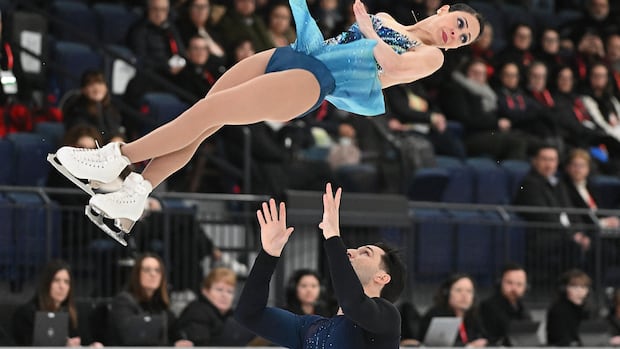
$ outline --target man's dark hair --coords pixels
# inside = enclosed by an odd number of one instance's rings
[[[381,257],[381,266],[391,278],[390,282],[385,285],[381,291],[381,297],[393,303],[398,300],[405,286],[406,274],[406,268],[399,254],[398,250],[384,243],[380,242],[373,245],[382,249],[384,253]]]
[[[526,272],[523,266],[515,262],[509,262],[503,266],[501,273],[501,277],[502,279],[507,272],[516,271],[522,271]]]
[[[450,5],[448,12],[451,12],[460,11],[468,13],[472,15],[478,20],[480,28],[480,30],[478,34],[474,40],[472,40],[472,42],[476,41],[481,35],[484,29],[485,25],[485,21],[482,15],[470,6],[462,3],[458,3],[456,4]]]

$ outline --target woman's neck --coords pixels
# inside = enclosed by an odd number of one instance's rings
[[[434,43],[432,39],[432,34],[421,21],[415,24],[405,28],[413,37],[421,42],[426,45],[433,45]]]
[[[304,313],[305,314],[309,315],[314,314],[314,305],[312,304],[303,304],[302,303],[301,308]]]
[[[463,318],[465,314],[465,311],[464,311],[460,309],[454,309],[455,316],[459,318]]]

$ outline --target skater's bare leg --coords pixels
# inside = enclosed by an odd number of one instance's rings
[[[177,151],[193,143],[208,129],[226,124],[236,125],[253,123],[264,120],[272,120],[287,121],[305,112],[317,102],[320,91],[319,83],[311,72],[300,69],[290,70],[260,75],[248,81],[233,87],[209,95],[197,103],[173,121],[155,130],[146,136],[122,147],[123,155],[127,156],[131,162],[139,162]]]

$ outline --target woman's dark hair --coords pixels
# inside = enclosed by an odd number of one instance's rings
[[[481,58],[477,57],[472,57],[468,59],[461,63],[459,71],[466,76],[469,70],[473,65],[477,64],[481,64],[485,66],[486,68],[487,64],[487,61]]]
[[[100,144],[103,144],[103,140],[101,134],[95,127],[83,124],[79,124],[74,126],[65,132],[62,140],[62,144],[68,146],[76,146],[79,139],[85,136],[90,137]]]
[[[381,266],[392,279],[382,288],[380,296],[385,299],[393,303],[397,301],[401,294],[405,286],[406,274],[406,268],[399,254],[398,250],[387,244],[380,242],[372,244],[380,248],[384,251],[381,260]]]
[[[294,272],[289,279],[286,289],[285,295],[286,307],[290,310],[298,309],[300,312],[301,308],[301,304],[297,295],[297,288],[301,280],[305,276],[312,276],[316,278],[320,286],[321,282],[321,279],[318,273],[312,270],[308,269],[299,269]]]
[[[470,280],[474,286],[475,290],[475,284],[473,278],[469,274],[465,273],[457,273],[452,275],[441,284],[434,297],[434,305],[443,308],[449,308],[449,298],[451,289],[454,284],[460,280],[465,278]]]
[[[161,258],[156,254],[147,252],[143,254],[136,260],[131,272],[128,288],[128,292],[139,302],[148,302],[152,301],[159,304],[165,308],[169,308],[170,302],[168,292],[165,266]],[[161,276],[161,280],[159,288],[156,290],[151,299],[150,300],[140,282],[143,261],[147,258],[153,258],[157,260],[159,265]]]
[[[480,28],[480,30],[478,34],[474,40],[472,40],[472,42],[478,40],[484,30],[485,24],[485,20],[483,16],[478,12],[470,6],[462,3],[458,3],[456,4],[450,5],[448,13],[449,12],[453,12],[460,11],[468,13],[472,15],[478,20]]]
[[[86,70],[81,77],[81,88],[84,88],[92,84],[97,83],[101,83],[107,86],[105,75],[101,71],[97,70]],[[88,106],[87,108],[89,113],[96,115],[97,111],[96,103],[94,101],[88,100]],[[102,105],[106,106],[110,105],[111,101],[110,93],[108,89],[108,92],[104,98],[101,102]]]
[[[73,281],[71,276],[71,272],[69,264],[61,260],[52,260],[45,265],[40,277],[36,295],[36,301],[40,311],[55,312],[62,310],[55,307],[54,301],[50,295],[50,291],[51,285],[56,275],[59,271],[66,270],[69,275],[69,291],[65,300],[61,303],[60,308],[65,308],[69,315],[70,320],[73,327],[77,329],[77,312],[73,297]]]

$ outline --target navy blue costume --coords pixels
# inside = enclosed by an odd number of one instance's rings
[[[344,314],[330,318],[314,315],[297,315],[279,308],[267,307],[270,280],[279,258],[271,256],[261,249],[243,290],[236,311],[235,316],[239,322],[257,334],[279,345],[296,349],[317,349],[321,348],[358,349],[370,348],[377,349],[398,349],[400,340],[400,316],[396,306],[382,298],[371,298],[365,295],[363,288],[347,256],[345,247],[340,237],[333,237],[325,241],[324,245],[328,259],[335,293]]]

